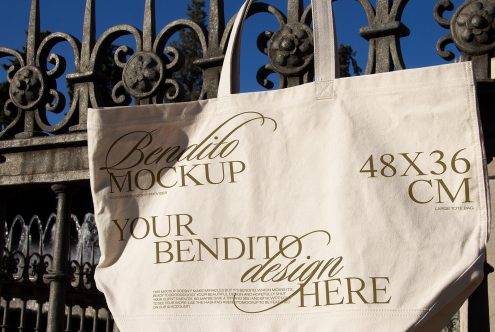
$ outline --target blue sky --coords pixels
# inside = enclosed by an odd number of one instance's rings
[[[446,63],[436,53],[435,48],[436,40],[447,32],[433,20],[432,11],[437,0],[410,0],[404,13],[403,22],[411,31],[410,36],[403,38],[401,42],[406,66],[412,68]],[[256,49],[256,36],[264,30],[276,30],[277,26],[276,20],[268,14],[261,14],[249,19],[243,36],[242,83],[242,90],[249,91],[264,89],[256,83],[255,75],[258,68],[267,62],[267,58]],[[66,32],[80,38],[82,29],[85,0],[40,0],[41,10],[41,29],[45,30]],[[364,70],[367,54],[367,43],[359,34],[359,28],[367,25],[365,14],[357,0],[339,0],[334,4],[339,42],[349,44],[357,51],[359,64]],[[0,6],[0,47],[21,48],[25,42],[25,33],[27,29],[30,0],[1,0]],[[97,37],[110,27],[119,24],[130,24],[142,29],[144,0],[96,0]],[[185,17],[187,0],[156,0],[157,31],[172,20]],[[242,4],[242,0],[225,0],[226,19],[230,17]],[[265,0],[284,11],[286,10],[286,0]],[[63,54],[68,51],[68,47],[60,46],[56,50]],[[71,69],[69,57],[67,74]],[[4,79],[5,75],[1,72],[0,79]]]

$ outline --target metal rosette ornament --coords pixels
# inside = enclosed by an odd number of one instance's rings
[[[451,19],[451,26],[452,38],[459,49],[466,54],[474,55],[478,55],[486,53],[495,48],[495,1],[491,0],[476,0],[462,4]]]
[[[123,73],[123,81],[125,89],[132,95],[138,98],[144,98],[152,96],[163,81],[164,73],[164,67],[162,61],[158,55],[152,52],[137,52],[129,59],[124,68]]]
[[[314,48],[312,32],[308,26],[301,23],[296,22],[292,23],[288,23],[274,33],[271,39],[271,42],[268,49],[268,53],[271,65],[280,73],[286,75],[297,75],[304,71],[308,65],[312,62],[314,57],[313,50]]]
[[[45,93],[45,89],[46,85],[45,81],[45,77],[42,71],[36,67],[32,66],[25,66],[18,70],[12,79],[9,90],[9,95],[14,105],[23,110],[27,110],[35,108],[41,101]]]

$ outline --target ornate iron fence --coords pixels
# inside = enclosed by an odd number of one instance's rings
[[[99,253],[89,191],[86,134],[87,109],[91,107],[171,102],[182,101],[187,92],[173,76],[183,65],[183,55],[171,42],[174,34],[183,29],[193,31],[201,47],[202,57],[195,59],[193,63],[201,69],[203,81],[199,99],[216,97],[221,65],[234,18],[225,21],[223,0],[209,0],[208,30],[190,20],[182,19],[165,24],[157,33],[154,0],[144,0],[144,22],[142,30],[130,25],[117,25],[96,36],[95,15],[96,0],[86,0],[83,31],[81,40],[61,31],[43,36],[40,29],[40,0],[32,0],[25,54],[10,48],[0,47],[0,58],[11,58],[14,64],[8,69],[9,97],[3,110],[9,121],[0,127],[0,258],[1,331],[112,331],[114,327],[103,297],[95,288],[93,276]],[[437,51],[442,58],[452,61],[454,54],[445,47],[454,42],[464,58],[473,61],[479,88],[478,100],[481,108],[486,147],[489,160],[495,155],[493,117],[488,108],[495,91],[490,75],[490,63],[495,47],[495,0],[466,0],[456,8],[450,0],[438,0],[432,4],[433,14],[439,25],[447,30],[446,35],[438,40]],[[267,56],[267,64],[258,69],[257,80],[261,86],[270,89],[275,85],[267,77],[274,73],[279,74],[279,89],[311,81],[312,75],[312,55],[311,6],[305,7],[303,0],[287,0],[287,11],[264,2],[255,2],[249,14],[268,13],[275,17],[279,25],[278,31],[262,33],[258,38],[258,49]],[[368,0],[359,0],[366,14],[368,26],[361,28],[360,33],[370,44],[365,74],[404,69],[399,40],[410,32],[400,19],[409,0],[376,0],[374,5]],[[473,331],[489,331],[486,283],[470,299],[469,328]],[[76,71],[66,73],[66,59],[52,51],[59,44],[69,45]],[[113,82],[104,73],[109,54],[117,79]],[[68,111],[57,124],[50,124],[47,114]],[[56,84],[58,78],[66,78],[69,88],[69,99]],[[118,45],[119,38],[129,36],[134,45]],[[295,44],[305,46],[291,52]],[[452,18],[445,18],[446,12],[453,12]]]

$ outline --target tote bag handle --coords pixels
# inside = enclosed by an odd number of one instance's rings
[[[336,78],[336,44],[335,29],[332,5],[332,0],[312,0],[313,25],[314,45],[315,81],[327,84]],[[224,97],[239,92],[240,78],[239,70],[240,56],[240,44],[242,28],[247,15],[248,9],[255,0],[246,0],[236,16],[224,60],[218,90],[218,97]]]

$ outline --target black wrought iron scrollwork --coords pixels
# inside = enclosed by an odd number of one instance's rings
[[[30,255],[28,261],[28,268],[29,266],[28,277],[30,282],[40,284],[48,284],[48,281],[44,278],[47,274],[51,266],[53,259],[51,255],[47,254],[42,255],[38,253],[33,253],[35,254]]]
[[[109,85],[109,77],[103,74],[104,61],[106,53],[118,39],[124,36],[130,36],[134,39],[136,52],[142,51],[142,39],[141,32],[137,29],[129,25],[119,25],[106,30],[95,44],[90,57],[89,66],[90,73],[96,77],[100,78],[96,84],[104,86]],[[97,89],[94,83],[89,92],[93,105],[102,106],[129,105],[132,100],[132,95],[125,89],[123,77],[123,72],[129,57],[134,54],[134,50],[130,47],[126,45],[119,45],[115,50],[113,57],[114,64],[119,71],[120,79],[116,84],[111,87],[111,100],[107,100],[102,93],[101,88]]]
[[[29,284],[35,284],[47,287],[48,283],[46,276],[52,264],[51,248],[52,234],[54,231],[54,223],[55,215],[48,216],[47,222],[42,222],[39,217],[35,215],[27,223],[20,215],[16,216],[12,222],[7,224],[6,231],[6,246],[3,250],[3,255],[1,263],[1,271],[7,276],[8,280]]]
[[[65,129],[70,120],[75,107],[56,125],[50,125],[47,119],[46,112],[61,112],[65,105],[65,97],[58,91],[56,79],[62,75],[66,67],[64,58],[49,51],[57,44],[63,42],[68,42],[74,51],[76,68],[79,63],[79,42],[70,35],[63,33],[51,33],[40,42],[39,0],[33,0],[31,7],[26,52],[25,57],[15,51],[7,49],[0,49],[0,57],[9,56],[14,56],[19,66],[10,68],[7,77],[10,84],[9,93],[10,99],[6,101],[4,112],[13,119],[0,133],[0,137],[10,137],[27,138],[44,133],[56,133]],[[49,63],[54,67],[48,68]]]
[[[472,60],[475,74],[478,79],[484,79],[489,78],[491,58],[495,50],[495,0],[465,0],[456,10],[450,19],[444,17],[445,11],[452,11],[456,8],[450,0],[439,0],[434,8],[433,12],[435,19],[439,25],[446,29],[450,29],[448,33],[437,41],[437,53],[443,58],[447,60],[452,60],[456,57],[453,52],[445,49],[448,45],[453,43],[461,53],[463,60]]]
[[[189,19],[180,19],[167,24],[156,34],[155,0],[144,0],[144,20],[142,30],[126,24],[111,27],[96,38],[95,0],[86,0],[82,37],[81,41],[65,33],[52,33],[41,40],[39,0],[32,0],[26,56],[10,49],[0,48],[0,57],[13,56],[20,65],[9,70],[8,77],[11,84],[11,98],[5,103],[4,112],[9,115],[10,121],[0,133],[0,138],[26,138],[41,134],[64,134],[86,130],[87,108],[94,107],[140,104],[183,101],[188,92],[186,87],[178,81],[176,73],[183,69],[185,56],[172,42],[174,33],[189,30],[199,43],[203,55],[191,63],[202,70],[203,82],[198,98],[211,98],[216,96],[220,70],[233,23],[233,17],[225,24],[222,0],[209,1],[208,31]],[[270,75],[278,75],[279,87],[293,86],[307,82],[312,78],[313,42],[311,24],[311,6],[304,7],[302,0],[287,0],[287,15],[274,6],[263,2],[254,2],[248,16],[266,12],[276,18],[279,28],[275,31],[263,31],[258,38],[258,47],[267,57],[267,63],[258,70],[256,77],[258,82],[269,90],[275,86],[270,79]],[[376,0],[376,9],[366,0],[359,0],[367,14],[369,26],[361,29],[361,33],[370,43],[367,72],[377,72],[404,68],[398,39],[408,34],[408,29],[399,21],[407,0]],[[57,89],[56,82],[65,72],[65,58],[50,51],[61,42],[70,46],[76,71],[64,74],[72,93],[70,100]],[[47,120],[47,112],[57,112],[67,110],[56,125],[51,125]],[[118,45],[119,38],[130,35],[133,45]],[[112,76],[104,69],[109,60],[112,67]]]
[[[178,101],[185,95],[183,86],[174,79],[173,73],[181,67],[183,55],[176,49],[169,45],[172,35],[182,29],[189,29],[195,34],[200,42],[205,58],[214,53],[218,46],[211,40],[208,46],[205,31],[191,20],[177,20],[167,25],[155,36],[155,17],[154,0],[145,0],[144,25],[141,31],[129,25],[120,25],[112,27],[103,33],[97,41],[95,33],[95,0],[86,0],[82,42],[65,33],[51,33],[40,41],[40,19],[39,0],[32,0],[25,57],[15,50],[0,47],[0,57],[13,57],[18,65],[10,68],[7,74],[10,85],[10,99],[5,102],[3,111],[11,121],[1,128],[0,138],[29,138],[37,135],[67,133],[86,130],[87,108],[92,107],[123,105],[129,105],[134,97],[136,104]],[[69,108],[55,125],[51,125],[47,119],[47,112],[58,113],[66,109],[67,97],[57,89],[56,80],[64,74],[66,69],[64,57],[50,51],[60,43],[67,43],[72,50],[76,72],[64,75],[72,91]],[[114,65],[120,70],[121,79],[116,82],[110,82],[107,75],[103,74],[102,65],[108,52],[113,46],[117,39],[127,35],[134,37],[135,50],[125,44],[115,49]],[[211,97],[216,94],[216,89],[206,80],[200,98]],[[211,72],[218,62],[198,59],[197,64],[206,72]],[[215,28],[222,29],[223,22],[219,22]],[[108,96],[103,92],[110,86]],[[215,6],[215,0],[211,6]]]
[[[125,45],[117,47],[114,58],[116,64],[121,70],[121,80],[113,86],[111,95],[114,103],[118,105],[129,104],[134,97],[137,104],[160,103],[164,101],[180,101],[180,97],[184,95],[181,91],[183,87],[173,79],[173,72],[179,68],[182,56],[178,50],[170,46],[166,46],[172,35],[182,29],[190,29],[195,33],[202,46],[204,53],[207,47],[204,31],[195,23],[189,20],[178,20],[166,26],[155,37],[155,13],[153,0],[145,0],[144,22],[142,31],[127,25],[122,25],[111,28],[100,37],[93,50],[92,58],[93,70],[98,71],[102,52],[106,49],[120,37],[126,35],[132,35],[136,43],[136,51]],[[101,98],[95,97],[96,103],[100,105],[107,103]]]
[[[269,63],[264,65],[258,69],[256,77],[259,84],[268,89],[272,89],[275,85],[268,77],[273,74],[279,74],[279,87],[282,88],[297,85],[303,83],[308,82],[309,78],[306,74],[312,70],[313,52],[313,37],[312,30],[308,25],[308,9],[303,12],[302,2],[292,0],[288,2],[287,17],[282,11],[275,7],[266,3],[259,2],[253,4],[247,17],[261,13],[268,13],[274,16],[280,26],[275,32],[269,31],[264,31],[258,36],[257,43],[258,49],[268,57]]]
[[[70,267],[71,284],[74,289],[97,291],[94,280],[94,274],[97,262],[99,258],[98,235],[96,226],[93,214],[87,214],[81,221],[73,214],[71,218],[75,236],[71,242],[71,258]]]
[[[270,63],[261,67],[257,74],[257,81],[266,88],[271,88],[275,85],[267,77],[275,73],[280,73],[280,87],[291,86],[306,82],[311,78],[312,72],[311,64],[313,59],[312,31],[309,27],[312,18],[310,6],[303,10],[301,1],[293,0],[288,2],[288,18],[272,7],[265,4],[259,4],[252,9],[253,13],[261,11],[273,13],[278,19],[281,27],[275,33],[267,31],[263,32],[258,38],[258,48],[269,56]],[[369,41],[368,63],[366,69],[367,74],[401,69],[405,68],[400,46],[400,38],[409,35],[409,30],[401,21],[402,14],[409,0],[377,0],[375,8],[368,0],[359,0],[367,16],[369,25],[360,29],[360,34]]]
[[[53,48],[60,44],[69,44],[76,68],[80,65],[80,43],[72,36],[65,33],[51,33],[43,39],[38,48],[36,58],[36,64],[46,76],[47,80],[44,105],[40,105],[34,110],[35,115],[36,125],[41,131],[49,133],[56,133],[66,130],[68,126],[75,123],[73,114],[76,113],[77,99],[78,95],[74,95],[71,101],[68,112],[65,115],[58,123],[51,125],[47,119],[47,112],[57,113],[61,113],[64,109],[66,105],[66,97],[58,89],[56,83],[56,79],[62,77],[66,70],[66,60],[61,56],[52,52]]]
[[[0,132],[0,139],[7,136],[9,133],[20,130],[20,119],[22,114],[14,104],[12,100],[8,98],[4,105],[4,109],[0,110],[0,112],[4,113],[6,117],[10,119],[9,123]],[[12,65],[8,68],[7,75],[7,79],[10,84],[14,78],[15,74],[21,67],[25,66],[24,57],[17,51],[12,49],[6,48],[0,48],[0,58],[9,57],[13,57],[15,60]]]
[[[55,228],[56,214],[51,214],[44,222],[36,215],[27,221],[19,215],[15,217],[13,221],[7,223],[5,238],[6,247],[2,250],[4,256],[0,258],[0,271],[11,281],[44,287],[48,287],[50,272],[52,268],[53,258],[51,253]],[[100,254],[98,244],[98,235],[93,214],[88,213],[82,220],[74,215],[71,216],[72,225],[75,230],[75,236],[71,244],[71,283],[74,288],[95,291],[94,272]]]
[[[87,108],[92,107],[127,105],[134,100],[137,104],[182,101],[186,91],[174,75],[183,65],[184,55],[170,43],[174,34],[185,29],[191,30],[199,42],[203,55],[193,62],[203,71],[203,86],[199,98],[215,98],[220,69],[233,22],[233,17],[225,24],[222,0],[209,1],[208,32],[190,20],[183,19],[170,22],[156,34],[154,0],[144,0],[144,22],[142,31],[129,25],[113,26],[96,39],[95,0],[86,0],[83,31],[81,41],[65,33],[53,33],[41,40],[39,0],[32,0],[25,56],[9,48],[0,48],[0,57],[12,57],[17,65],[8,70],[7,77],[10,84],[10,99],[6,101],[2,112],[8,115],[9,122],[3,125],[0,135],[1,139],[33,137],[38,134],[57,134],[86,130]],[[267,57],[267,63],[259,68],[256,77],[259,83],[266,88],[273,88],[274,84],[270,79],[270,75],[279,75],[279,87],[295,86],[311,79],[312,55],[311,6],[304,8],[302,0],[287,0],[287,15],[274,6],[263,2],[255,2],[250,11],[249,16],[261,13],[270,13],[280,26],[276,31],[263,31],[258,38],[258,47]],[[467,0],[459,6],[452,18],[445,18],[446,12],[453,11],[455,5],[449,0],[437,0],[434,10],[434,16],[439,25],[451,31],[437,41],[437,51],[443,59],[452,60],[456,55],[446,47],[454,42],[466,58],[471,59],[493,53],[495,46],[495,0]],[[368,25],[360,30],[361,35],[369,41],[368,62],[365,73],[370,73],[401,69],[405,67],[400,50],[400,39],[409,34],[408,30],[400,20],[408,0],[376,0],[373,5],[369,0],[359,0],[367,16]],[[68,99],[57,89],[56,82],[65,72],[65,58],[50,51],[61,42],[70,46],[76,72],[64,74],[72,91],[70,105],[65,106]],[[103,60],[116,41],[122,36],[132,36],[134,46],[122,45],[115,48],[114,64],[120,77],[117,81],[112,81],[102,72]],[[47,122],[47,112],[59,112],[68,108],[57,124],[52,125]],[[488,56],[483,61],[484,71],[480,76],[487,76]]]
[[[454,4],[449,0],[439,0],[435,6],[433,10],[433,14],[436,21],[439,25],[448,30],[450,26],[450,19],[444,18],[444,13],[447,11],[452,11],[454,8]],[[437,41],[436,49],[438,54],[445,60],[450,61],[455,58],[455,54],[451,51],[446,49],[448,45],[454,43],[454,41],[451,32],[442,37]]]
[[[205,33],[199,25],[190,20],[179,19],[165,26],[157,35],[152,48],[154,53],[160,55],[166,59],[165,64],[166,78],[164,81],[164,88],[158,94],[158,101],[162,102],[179,101],[185,94],[185,89],[173,76],[173,72],[179,69],[184,63],[184,55],[176,48],[170,45],[166,46],[174,34],[184,29],[188,29],[194,33],[200,43],[203,54],[206,55],[208,46]],[[204,98],[206,94],[206,88],[204,83],[200,94],[200,98]]]
[[[17,251],[11,252],[5,250],[2,265],[3,271],[5,271],[5,275],[12,279],[14,281],[22,281],[24,273],[24,268],[26,264],[26,258],[21,252]]]

